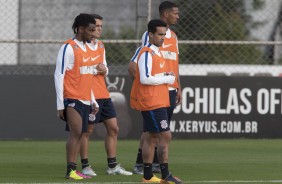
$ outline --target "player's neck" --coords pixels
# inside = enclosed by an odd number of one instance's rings
[[[85,45],[86,41],[86,40],[83,39],[82,35],[78,34],[76,36],[75,34],[75,39],[79,41],[84,43]]]

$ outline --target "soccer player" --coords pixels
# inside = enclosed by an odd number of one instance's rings
[[[108,72],[104,45],[99,39],[102,33],[103,19],[100,15],[92,14],[92,15],[96,22],[96,28],[94,36],[90,43],[87,44],[91,50],[91,59],[95,66],[94,78],[92,84],[92,89],[95,93],[96,100],[99,105],[99,110],[96,115],[96,119],[89,122],[87,132],[82,138],[82,145],[80,151],[81,161],[83,170],[82,171],[83,174],[91,176],[96,176],[96,174],[89,164],[88,157],[88,146],[89,138],[94,129],[94,125],[102,122],[106,128],[107,132],[105,140],[105,148],[107,155],[108,168],[106,171],[107,174],[112,175],[120,174],[123,175],[132,175],[132,172],[127,171],[118,164],[117,165],[116,157],[117,137],[119,128],[117,122],[116,113],[108,90],[105,81],[105,77],[107,76]]]
[[[67,167],[66,178],[69,179],[79,180],[87,177],[76,170],[76,164],[81,142],[81,138],[87,130],[88,121],[90,113],[96,113],[91,110],[91,104],[95,110],[98,106],[96,103],[91,86],[93,78],[93,63],[90,58],[90,50],[87,49],[86,42],[91,41],[94,36],[96,22],[90,14],[79,14],[75,19],[72,27],[75,37],[66,41],[60,49],[57,57],[55,73],[54,74],[56,94],[57,94],[57,116],[61,119],[67,122],[66,130],[69,130],[69,136],[66,143],[66,153]]]
[[[130,98],[130,104],[132,108],[141,112],[143,119],[143,124],[144,138],[142,146],[143,167],[144,169],[143,178],[142,182],[179,183],[182,181],[172,176],[168,168],[168,157],[169,145],[171,138],[171,133],[169,128],[167,108],[169,105],[169,99],[168,84],[173,84],[175,80],[175,77],[172,71],[168,72],[167,66],[168,64],[163,57],[159,48],[163,44],[166,33],[166,23],[161,20],[155,19],[157,20],[151,20],[148,24],[149,43],[143,47],[138,55],[136,72],[131,91]],[[155,147],[158,142],[158,153],[160,164],[162,179],[160,179],[153,175],[152,169],[152,165]]]
[[[169,1],[165,1],[159,5],[159,9],[160,19],[166,23],[167,23],[167,29],[166,34],[163,45],[160,48],[162,54],[164,58],[168,64],[168,69],[174,73],[176,78],[174,84],[170,85],[169,86],[170,106],[168,109],[168,122],[170,122],[175,106],[181,104],[182,99],[181,98],[181,89],[178,68],[178,40],[176,35],[169,27],[176,24],[179,18],[179,11],[177,5]],[[134,174],[143,174],[142,155],[143,133],[140,139],[139,149],[138,150],[136,162],[133,171]],[[138,54],[140,51],[140,46],[136,51],[130,62],[128,70],[130,75],[134,78],[136,67],[136,61]],[[160,172],[159,164],[158,163],[157,148],[155,148],[155,152],[153,168],[153,172],[156,173]],[[145,32],[142,37],[142,47],[148,43],[149,37],[148,32]]]

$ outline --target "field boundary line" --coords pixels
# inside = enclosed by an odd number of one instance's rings
[[[282,183],[282,180],[217,180],[219,181],[213,180],[203,180],[201,181],[183,181],[184,184],[202,183],[204,184],[205,183]],[[97,182],[93,181],[94,184],[132,184],[143,183],[141,182]],[[64,182],[60,183],[56,182],[55,183],[45,182],[41,183],[35,182],[30,183],[28,184],[62,184],[67,183],[69,182]],[[4,183],[0,182],[0,184],[21,184],[19,183]],[[72,181],[72,184],[82,184],[80,183],[73,183]]]

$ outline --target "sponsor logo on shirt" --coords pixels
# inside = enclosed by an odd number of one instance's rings
[[[80,69],[80,74],[83,74],[81,75],[86,74],[93,74],[94,72],[94,70],[97,65],[93,65],[91,66],[81,66]]]
[[[165,51],[161,51],[162,55],[163,55],[164,59],[175,60],[177,59],[177,54],[175,52]]]
[[[91,61],[95,61],[96,59],[100,57],[100,55],[97,56],[93,58],[91,56]]]
[[[161,63],[160,64],[160,68],[163,68],[165,63],[165,62]]]
[[[90,58],[91,57],[86,58],[86,60],[83,56],[83,62],[87,62]]]
[[[162,47],[165,48],[167,48],[171,46],[173,44],[167,44],[166,46],[164,43]]]

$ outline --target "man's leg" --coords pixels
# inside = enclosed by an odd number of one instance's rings
[[[144,133],[142,133],[139,144],[139,148],[138,149],[136,161],[135,165],[133,169],[133,173],[136,174],[143,174],[143,162],[142,151],[142,147],[144,140]],[[160,170],[159,161],[157,151],[157,146],[155,146],[154,151],[154,157],[153,161],[152,168],[153,173],[161,173]]]
[[[182,182],[179,178],[172,176],[172,175],[169,171],[168,154],[169,150],[169,146],[172,136],[170,131],[160,132],[160,139],[158,147],[158,153],[160,164],[162,179],[160,183],[170,183],[181,184]]]
[[[160,137],[158,147],[158,155],[160,163],[161,169],[162,179],[167,178],[165,177],[169,175],[168,164],[168,156],[169,146],[171,139],[172,136],[170,131],[160,132]]]
[[[116,157],[117,139],[117,137],[119,129],[116,118],[111,118],[103,121],[107,131],[107,134],[105,140],[105,149],[107,154],[108,168],[106,172],[108,173],[106,174],[110,174],[117,175],[115,174],[128,175],[132,175],[132,173],[127,171],[119,165],[117,164]]]
[[[144,135],[145,135],[144,131],[141,135],[139,144],[139,148],[138,149],[136,161],[133,171],[134,174],[142,174],[143,176],[143,164],[142,149],[143,144],[144,140]]]
[[[154,153],[155,147],[158,141],[159,137],[158,138],[158,133],[153,133],[145,132],[144,135],[144,140],[142,148],[142,155],[143,159],[144,175],[143,173],[144,180],[150,180],[153,176],[152,168],[152,164],[154,156]]]
[[[87,132],[83,134],[82,138],[81,136],[81,141],[80,156],[81,159],[88,159],[88,149],[90,136],[92,133],[94,129],[94,124],[88,124]]]
[[[107,154],[107,158],[113,160],[117,159],[116,158],[116,153],[117,141],[117,137],[119,129],[119,128],[117,124],[117,119],[115,118],[109,118],[111,119],[104,120],[104,124],[106,128],[107,132],[105,140],[105,149]],[[117,165],[116,161],[114,162],[109,163],[109,167],[112,168],[113,168]]]
[[[69,134],[66,145],[67,165],[67,175],[65,176],[69,177],[71,172],[72,171],[76,171],[76,165],[79,149],[80,149],[82,132],[82,119],[78,112],[73,108],[67,106],[66,113],[69,129]],[[78,179],[80,179],[79,176]]]
[[[170,107],[167,108],[168,124],[169,127],[170,125],[171,117],[172,117],[174,109],[175,109],[176,103],[176,94],[177,94],[176,90],[169,90],[169,97],[170,103]],[[160,163],[157,152],[157,148],[155,148],[155,152],[153,164],[153,172],[156,173],[161,173]]]
[[[80,155],[82,167],[82,173],[86,175],[92,176],[96,176],[96,174],[92,168],[91,167],[89,163],[88,156],[89,143],[90,137],[94,129],[94,124],[88,124],[87,132],[83,134],[82,139],[81,137],[81,142]]]

